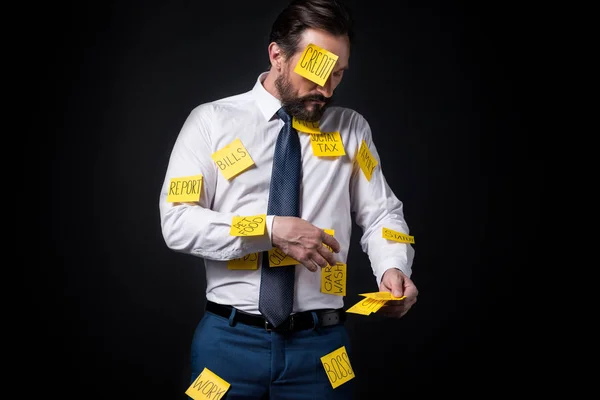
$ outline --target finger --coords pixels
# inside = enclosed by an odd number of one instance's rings
[[[317,264],[319,268],[323,268],[327,267],[328,263],[331,265],[328,261],[328,260],[323,257],[318,253],[315,253],[312,258],[313,261]]]
[[[405,314],[407,310],[404,306],[389,306],[386,304],[379,309],[377,313],[387,317],[393,317],[398,318]]]
[[[405,295],[404,284],[404,282],[402,278],[398,278],[400,279],[396,279],[392,280],[391,285],[391,292],[394,297],[401,297]]]
[[[324,244],[330,247],[333,251],[333,252],[338,253],[340,250],[340,245],[338,241],[332,236],[323,231],[322,230],[322,235],[321,239]]]
[[[404,295],[409,299],[416,299],[416,298],[418,295],[418,291],[416,287],[412,284],[408,284],[404,289]]]
[[[310,271],[312,272],[316,272],[318,269],[318,265],[311,259],[306,260],[308,261],[302,262],[302,265]]]
[[[315,257],[318,256],[324,259],[326,263],[332,266],[335,266],[337,262],[336,258],[333,252],[326,247],[325,246],[321,246],[321,247],[315,255]],[[323,266],[321,267],[325,267],[328,265],[319,264]]]
[[[400,300],[388,300],[385,305],[390,306],[404,306],[406,299],[405,297],[404,299]]]

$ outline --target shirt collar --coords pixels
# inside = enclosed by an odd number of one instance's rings
[[[268,92],[263,86],[263,82],[269,72],[262,72],[259,76],[252,90],[252,93],[258,106],[266,121],[270,121],[276,114],[276,113],[281,107],[281,101]]]

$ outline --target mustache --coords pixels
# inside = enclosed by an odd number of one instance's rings
[[[299,100],[304,102],[305,101],[317,101],[325,103],[330,103],[328,102],[332,99],[330,98],[328,98],[320,94],[315,94],[311,95],[308,95],[301,98]]]

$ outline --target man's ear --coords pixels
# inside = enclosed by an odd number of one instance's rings
[[[268,50],[270,62],[272,67],[279,72],[281,72],[285,58],[283,51],[277,43],[273,42],[268,45]]]

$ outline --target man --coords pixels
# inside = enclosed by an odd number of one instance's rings
[[[342,2],[329,0],[297,0],[284,9],[273,24],[268,49],[271,68],[260,75],[251,91],[197,106],[185,121],[172,151],[160,197],[160,216],[163,235],[168,248],[203,258],[205,266],[207,307],[192,339],[192,384],[186,393],[207,390],[207,382],[215,376],[225,382],[227,399],[348,399],[352,397],[351,350],[344,324],[343,295],[322,289],[324,272],[338,266],[351,276],[354,266],[347,257],[352,225],[351,213],[362,230],[361,247],[368,254],[379,290],[405,299],[389,301],[379,312],[392,317],[402,317],[416,301],[417,289],[410,278],[414,251],[410,244],[384,238],[383,231],[409,236],[401,204],[385,181],[367,121],[356,111],[328,104],[349,65],[350,47],[353,35],[351,15]],[[338,350],[342,352],[333,368],[320,358]],[[180,194],[197,196],[193,198],[171,197]]]

